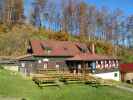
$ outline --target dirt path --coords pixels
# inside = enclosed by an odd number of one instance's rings
[[[21,98],[19,98],[7,97],[0,96],[0,100],[21,100]]]
[[[115,87],[117,87],[117,88],[125,90],[131,92],[133,92],[133,88],[131,88],[121,85]]]

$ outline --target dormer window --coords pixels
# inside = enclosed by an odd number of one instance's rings
[[[50,54],[52,50],[51,48],[47,47],[44,48],[44,50],[48,53],[46,54]]]
[[[64,47],[64,50],[68,50],[68,48]]]
[[[41,44],[41,46],[45,52],[46,51],[49,55],[51,53],[52,49],[50,48],[51,47],[45,46]]]
[[[79,48],[82,53],[86,53],[88,50],[85,48]]]
[[[50,54],[51,52],[51,50],[47,50],[47,53]]]
[[[81,48],[81,50],[84,54],[85,53],[87,52],[86,48]]]
[[[89,49],[85,46],[80,45],[82,46],[78,45],[76,45],[78,48],[82,53],[86,53],[88,50]]]

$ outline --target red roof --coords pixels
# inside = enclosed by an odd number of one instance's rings
[[[120,71],[123,72],[133,72],[133,64],[121,64],[120,67]]]
[[[85,53],[83,54],[79,54],[75,56],[72,58],[68,59],[68,61],[87,61],[100,60],[110,60],[117,59],[117,58],[105,56],[96,54]]]
[[[39,40],[35,40],[31,41],[32,51],[33,49],[33,55],[42,56],[74,56],[78,54],[82,53],[78,47],[84,48],[88,48],[85,46],[85,44],[78,43],[69,41],[61,41],[47,40],[43,41]],[[50,53],[49,53],[45,50],[43,49],[46,47],[51,49]],[[90,50],[86,51],[89,52],[89,51]]]
[[[32,56],[33,55],[38,56],[68,56],[73,57],[67,60],[70,60],[77,61],[75,60],[82,61],[80,60],[85,61],[100,60],[106,60],[117,59],[115,58],[102,55],[92,54],[89,52],[89,50],[85,44],[77,42],[66,41],[62,41],[46,40],[43,41],[39,40],[33,40],[32,42],[31,40],[31,45],[33,52]],[[47,49],[50,49],[50,51],[49,53]],[[85,53],[84,51],[85,49]]]

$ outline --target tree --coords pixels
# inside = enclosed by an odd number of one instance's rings
[[[24,8],[23,4],[23,0],[4,0],[4,5],[3,3],[4,7],[3,5],[4,10],[3,15],[4,13],[3,18],[3,22],[8,25],[16,24],[20,24],[23,23],[23,19],[24,15],[23,12]]]
[[[2,0],[0,2],[0,23],[4,22],[2,21],[3,19],[3,5],[4,1]]]
[[[129,33],[127,37],[127,40],[129,44],[129,47],[133,47],[133,15],[132,15],[128,17],[127,20],[127,27],[126,25],[127,29],[128,33]]]
[[[86,26],[88,25],[87,20],[87,4],[83,2],[82,1],[79,5],[79,25],[80,35],[83,36],[87,35],[87,27]]]
[[[44,11],[47,1],[45,0],[36,0],[38,1],[34,1],[32,4],[31,19],[30,17],[31,21],[30,19],[31,24],[33,24],[35,26],[40,27],[38,28],[42,27],[43,23],[43,18],[45,14],[44,15]]]

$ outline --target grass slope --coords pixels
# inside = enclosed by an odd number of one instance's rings
[[[27,100],[69,100],[90,100],[132,100],[133,98],[133,97],[132,93],[125,91],[120,90],[112,87],[102,87],[96,88],[85,85],[70,85],[59,87],[46,87],[43,89],[39,89],[34,83],[29,80],[27,80],[23,79],[20,75],[16,74],[16,75],[13,73],[8,71],[2,70],[0,70],[0,96],[10,97],[23,98],[27,98]]]

